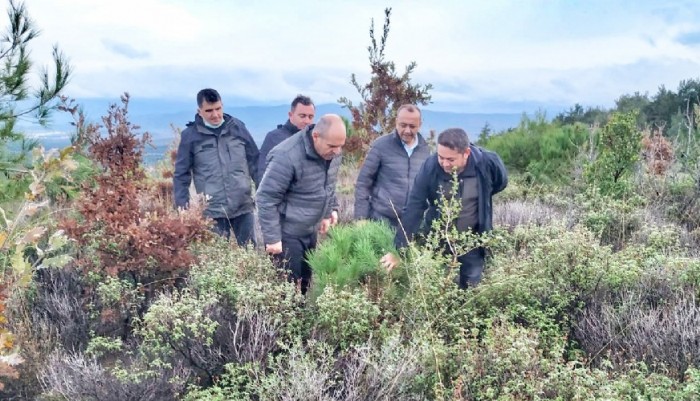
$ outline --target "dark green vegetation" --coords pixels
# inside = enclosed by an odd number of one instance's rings
[[[378,268],[378,257],[391,249],[393,233],[384,225],[345,223],[332,231],[312,257],[316,277],[309,297],[302,297],[262,252],[212,240],[197,201],[189,211],[173,211],[169,165],[147,172],[141,164],[145,139],[128,119],[128,97],[108,110],[103,127],[85,125],[77,112],[76,148],[53,153],[36,151],[27,183],[17,182],[18,194],[0,205],[0,296],[0,398],[61,400],[700,400],[700,216],[696,125],[680,132],[648,129],[649,110],[644,102],[618,101],[618,109],[598,112],[597,125],[564,116],[549,122],[542,116],[524,120],[518,129],[479,138],[483,145],[500,153],[511,170],[511,184],[496,200],[493,233],[480,239],[454,233],[448,220],[436,223],[437,233],[405,251],[403,265],[389,273]],[[446,240],[461,254],[478,242],[489,245],[491,257],[481,286],[465,291],[457,289],[451,255],[436,254]],[[352,204],[352,165],[345,167],[339,190],[341,205]],[[694,121],[690,106],[676,109],[676,121]],[[353,215],[343,206],[342,216]]]

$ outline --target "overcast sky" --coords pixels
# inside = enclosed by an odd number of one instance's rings
[[[418,63],[413,81],[434,84],[432,109],[468,112],[520,112],[525,107],[575,104],[611,106],[619,95],[636,91],[655,93],[661,84],[675,91],[680,80],[700,77],[700,3],[696,1],[532,0],[378,1],[288,0],[284,1],[194,0],[26,0],[26,4],[42,34],[32,47],[32,55],[38,64],[48,64],[51,44],[57,43],[70,59],[75,73],[66,94],[76,98],[117,97],[126,90],[134,97],[189,99],[202,87],[214,87],[237,104],[287,104],[296,93],[309,94],[317,103],[334,102],[341,96],[358,99],[348,79],[354,72],[363,83],[370,76],[367,58],[368,30],[373,17],[379,37],[385,6],[393,7],[386,55],[401,71],[410,60]]]

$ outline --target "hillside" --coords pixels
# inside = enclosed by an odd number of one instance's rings
[[[181,128],[194,117],[196,107],[188,101],[166,101],[147,99],[132,99],[130,103],[130,120],[152,135],[156,149],[148,149],[147,163],[161,157],[167,145],[171,143],[174,137],[171,125]],[[428,108],[423,111],[424,122],[422,132],[426,134],[432,130],[438,132],[451,127],[461,127],[475,138],[487,122],[494,133],[518,126],[522,113],[460,113],[432,110]],[[256,142],[261,145],[266,133],[286,120],[288,105],[268,106],[257,105],[225,107],[226,112],[244,121]],[[68,116],[57,113],[50,130],[31,125],[25,125],[21,127],[30,137],[37,138],[47,148],[62,147],[68,144],[72,128]],[[99,99],[86,99],[81,102],[89,121],[99,121],[99,116],[104,115],[109,104],[115,100]],[[336,113],[349,118],[348,111],[337,104],[322,104],[317,106],[317,115]]]

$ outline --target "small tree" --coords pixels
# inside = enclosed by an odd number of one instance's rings
[[[360,86],[354,73],[351,77],[351,82],[358,92],[362,100],[357,106],[345,97],[341,97],[338,101],[342,106],[350,110],[352,117],[352,124],[355,134],[350,137],[346,146],[346,151],[351,154],[364,154],[369,143],[383,133],[393,130],[395,124],[396,110],[403,104],[413,104],[426,105],[430,103],[431,97],[428,92],[432,89],[432,84],[421,85],[411,83],[410,76],[417,66],[415,61],[409,64],[402,75],[398,75],[395,70],[395,64],[391,61],[386,60],[384,52],[389,32],[391,8],[386,8],[382,35],[378,45],[375,38],[374,23],[373,19],[369,30],[371,43],[368,47],[371,75],[370,82]]]
[[[618,198],[624,198],[631,189],[631,177],[635,166],[640,159],[642,140],[642,134],[636,127],[637,112],[624,113],[614,113],[600,133],[597,146],[598,154],[586,170],[586,179],[589,185],[598,188],[602,195],[608,195]]]
[[[28,76],[32,67],[28,47],[29,43],[39,35],[40,31],[36,29],[23,3],[17,4],[14,0],[10,0],[8,10],[9,25],[6,31],[0,38],[0,106],[0,156],[4,153],[7,142],[24,140],[24,136],[14,128],[17,119],[23,116],[32,116],[42,125],[46,124],[51,111],[57,106],[54,101],[64,89],[71,75],[71,69],[64,55],[54,45],[53,52],[54,72],[50,75],[46,68],[40,73],[40,86],[35,89],[29,87]],[[17,162],[22,160],[26,153],[21,153],[12,161]]]

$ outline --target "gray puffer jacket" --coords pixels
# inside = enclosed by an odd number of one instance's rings
[[[252,194],[252,178],[256,173],[259,151],[244,123],[225,113],[223,125],[218,135],[204,125],[202,118],[196,114],[195,121],[188,124],[186,129],[182,131],[173,174],[174,196],[176,206],[186,208],[189,202],[189,187],[193,178],[196,192],[208,195],[209,199],[205,215],[212,218],[231,218],[254,211],[254,205]]]
[[[301,237],[311,235],[317,230],[322,219],[330,217],[332,210],[337,208],[335,193],[338,171],[342,157],[338,156],[328,162],[320,157],[314,148],[311,137],[314,125],[310,125],[277,146],[268,154],[267,167],[256,195],[259,219],[265,245],[280,242],[284,236]]]
[[[375,140],[365,159],[357,179],[355,191],[354,218],[359,219],[375,218],[379,216],[395,221],[400,218],[416,176],[423,163],[430,155],[430,149],[427,143],[420,134],[417,136],[418,144],[409,157],[397,132],[396,131]]]

